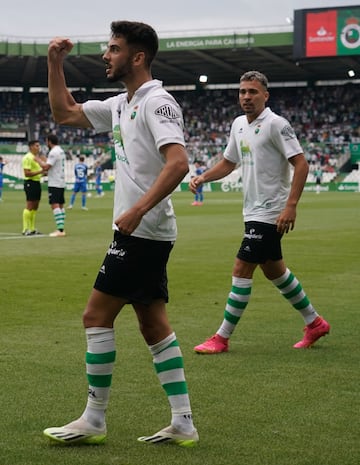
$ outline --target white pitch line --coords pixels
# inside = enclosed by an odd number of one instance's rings
[[[31,239],[49,237],[49,236],[44,234],[42,235],[22,236],[24,235],[14,235],[14,233],[8,233],[13,235],[9,236],[5,236],[1,237],[0,235],[0,241],[2,240],[27,239]],[[5,233],[0,233],[0,234],[4,234]]]

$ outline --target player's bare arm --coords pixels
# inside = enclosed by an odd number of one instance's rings
[[[64,60],[71,51],[73,47],[72,43],[69,39],[56,37],[49,43],[48,52],[48,78],[49,100],[52,114],[55,121],[59,124],[86,128],[93,127],[83,112],[81,104],[77,103],[67,88],[66,83],[63,66]]]
[[[185,148],[179,144],[168,144],[160,149],[166,161],[163,169],[151,188],[142,196],[136,204],[117,219],[114,221],[122,234],[131,234],[140,223],[143,216],[163,199],[167,196],[172,193],[188,172],[188,157]]]
[[[224,158],[221,160],[209,170],[198,176],[193,177],[190,181],[189,187],[192,193],[196,194],[196,189],[204,183],[214,181],[222,178],[226,176],[232,172],[235,168],[236,164]]]
[[[277,228],[279,232],[286,233],[294,229],[296,217],[296,209],[304,188],[308,173],[309,167],[304,154],[298,154],[288,160],[294,166],[294,170],[290,193],[284,210],[280,214],[277,220]]]

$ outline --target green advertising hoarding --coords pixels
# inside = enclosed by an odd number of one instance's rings
[[[351,163],[353,164],[360,163],[360,143],[351,143],[350,145]]]
[[[337,55],[360,55],[360,8],[354,8],[352,9],[338,9],[338,18],[337,25],[338,29],[337,40]]]

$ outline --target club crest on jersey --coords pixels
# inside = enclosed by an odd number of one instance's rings
[[[258,134],[260,130],[261,125],[258,125],[255,130],[255,134]]]
[[[283,127],[281,131],[281,135],[285,138],[285,140],[293,139],[296,137],[295,133],[293,129],[290,125],[287,125]]]
[[[139,106],[135,106],[132,113],[131,114],[130,119],[133,120],[135,119],[137,113],[138,107]]]
[[[176,111],[171,105],[167,104],[156,109],[155,112],[156,115],[165,117],[166,118],[171,120],[180,118],[179,117],[179,115]]]

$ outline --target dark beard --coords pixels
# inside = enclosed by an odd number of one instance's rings
[[[120,81],[124,82],[123,81],[129,74],[131,70],[130,61],[129,61],[121,68],[116,70],[112,75],[108,76],[107,77],[107,81],[110,83],[114,83]]]
[[[115,76],[107,76],[107,82],[110,83],[114,83],[122,80],[120,79],[122,78]]]

